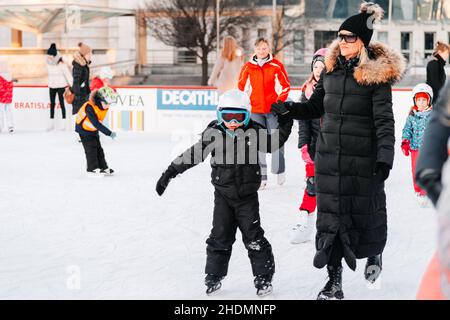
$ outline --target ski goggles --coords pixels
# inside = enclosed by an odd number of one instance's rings
[[[358,37],[357,35],[353,34],[340,34],[339,33],[338,38],[340,41],[340,43],[343,39],[346,43],[355,43],[357,41]]]
[[[246,125],[249,122],[250,118],[250,114],[247,110],[225,109],[226,110],[221,110],[216,113],[218,113],[218,117],[219,123],[224,122],[229,123],[233,122]]]

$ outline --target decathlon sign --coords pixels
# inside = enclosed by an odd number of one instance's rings
[[[157,94],[157,110],[200,110],[204,111],[207,110],[211,111],[216,109],[218,98],[217,92],[214,90],[185,90],[163,89],[158,89]]]

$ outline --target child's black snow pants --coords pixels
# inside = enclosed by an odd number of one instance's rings
[[[99,135],[79,135],[84,148],[87,161],[87,171],[92,171],[96,169],[100,169],[102,170],[108,168],[103,150],[101,146]]]
[[[261,226],[260,221],[258,196],[257,192],[249,196],[242,199],[232,199],[225,196],[215,189],[213,225],[210,236],[207,240],[207,258],[205,270],[205,274],[214,274],[220,276],[227,276],[228,266],[238,226],[242,234],[244,244],[248,251],[254,276],[259,275],[273,274],[275,270],[274,258],[271,245],[264,236],[264,231]]]

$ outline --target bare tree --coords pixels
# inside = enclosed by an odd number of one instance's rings
[[[179,48],[184,48],[193,53],[202,60],[202,85],[206,85],[208,77],[208,55],[217,47],[217,31],[216,0],[164,0],[166,1],[150,2],[147,5],[148,16],[147,21],[149,27],[154,33],[157,39],[167,45]],[[219,28],[220,36],[226,34],[229,29],[236,26],[243,27],[250,25],[255,18],[252,0],[221,0],[219,8]]]
[[[301,6],[288,6],[289,0],[278,0],[279,3],[273,25],[272,30],[272,45],[273,53],[275,56],[281,52],[286,48],[292,45],[299,40],[293,36],[294,34],[299,21],[301,21],[301,25],[303,29],[307,28],[312,24],[309,20],[305,18],[305,13]],[[290,11],[293,12],[292,16]]]

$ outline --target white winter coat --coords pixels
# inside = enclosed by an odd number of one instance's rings
[[[73,85],[73,79],[72,74],[68,66],[65,62],[57,63],[53,60],[59,59],[59,56],[55,57],[49,56],[47,59],[48,81],[48,87],[54,89],[58,88],[62,88]]]

